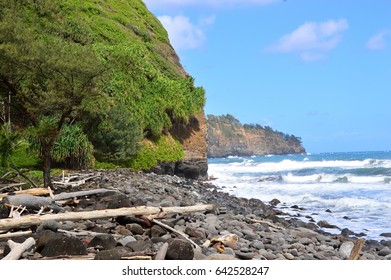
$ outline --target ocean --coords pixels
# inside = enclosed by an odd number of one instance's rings
[[[257,198],[267,203],[276,198],[282,202],[276,206],[286,213],[297,216],[308,223],[311,216],[315,222],[323,220],[339,227],[341,229],[323,229],[332,233],[340,233],[342,228],[347,228],[358,234],[364,233],[366,239],[383,240],[391,239],[379,235],[383,233],[391,233],[391,151],[382,151],[380,152],[357,152],[312,154],[277,156],[273,155],[264,156],[242,157],[214,158],[208,160],[209,176],[216,178],[213,183],[229,193],[238,197],[251,198]],[[299,211],[291,207],[296,205],[304,209]]]

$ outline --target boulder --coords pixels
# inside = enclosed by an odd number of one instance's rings
[[[179,239],[172,239],[168,241],[168,247],[166,255],[166,259],[169,260],[192,260],[194,257],[194,251],[193,247],[191,243],[185,240]]]
[[[80,239],[74,237],[70,237],[62,234],[57,234],[54,238],[47,240],[46,244],[41,251],[41,255],[47,257],[65,256],[72,255],[87,255],[87,251],[86,247]]]

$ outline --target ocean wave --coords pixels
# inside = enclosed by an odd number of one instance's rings
[[[306,169],[312,169],[331,168],[343,170],[366,168],[381,168],[388,169],[387,172],[391,173],[391,160],[375,160],[371,159],[359,160],[353,160],[349,161],[345,160],[331,160],[317,161],[305,160],[296,161],[298,160],[285,159],[279,162],[259,162],[253,159],[244,159],[239,162],[233,162],[226,164],[210,164],[216,168],[221,167],[228,171],[242,172],[262,172],[267,173],[299,170]]]
[[[289,183],[354,183],[358,184],[379,183],[384,183],[389,184],[391,181],[391,176],[357,176],[350,174],[328,174],[322,173],[305,176],[296,176],[291,173],[289,173],[281,176],[281,181]],[[278,177],[280,176],[275,176]]]

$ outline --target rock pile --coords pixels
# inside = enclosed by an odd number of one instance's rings
[[[237,198],[221,191],[209,182],[186,179],[174,176],[139,173],[122,170],[114,171],[102,171],[90,181],[79,186],[69,187],[58,184],[53,192],[58,193],[104,189],[108,191],[102,193],[83,196],[62,202],[61,209],[67,213],[141,206],[160,207],[164,213],[164,208],[177,207],[185,207],[201,204],[215,204],[215,209],[188,213],[167,213],[163,217],[153,218],[142,215],[63,221],[49,220],[29,227],[25,236],[4,238],[10,234],[15,234],[27,228],[14,228],[6,233],[0,234],[0,258],[7,255],[10,251],[9,239],[21,244],[31,237],[35,239],[35,245],[23,252],[20,259],[90,259],[109,260],[128,259],[221,260],[237,259],[290,260],[301,259],[305,260],[374,259],[391,259],[391,242],[386,236],[384,241],[365,240],[351,235],[345,229],[344,234],[334,235],[323,232],[319,226],[314,223],[306,223],[294,217],[280,218],[283,213],[275,208],[277,201],[266,204],[256,199]],[[9,208],[3,205],[2,211]],[[5,214],[0,221],[7,219]]]

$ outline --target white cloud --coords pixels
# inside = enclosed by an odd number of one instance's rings
[[[282,53],[298,53],[302,60],[309,61],[321,60],[327,57],[327,53],[336,47],[340,42],[342,37],[342,33],[349,28],[348,22],[344,19],[338,20],[330,20],[323,22],[306,22],[292,32],[281,37],[278,42],[268,47],[267,50]]]
[[[391,30],[385,30],[381,31],[372,36],[368,41],[366,45],[367,48],[373,50],[381,50],[386,48],[387,46],[386,41],[387,37],[391,37]]]
[[[187,6],[191,5],[198,6],[209,6],[222,7],[238,5],[249,5],[247,4],[256,5],[264,5],[283,1],[281,0],[144,0],[148,7],[151,8],[164,7],[168,5],[175,6]]]
[[[158,18],[161,22],[167,31],[169,35],[170,42],[177,51],[181,50],[190,49],[194,49],[202,47],[206,41],[206,37],[204,32],[204,28],[209,25],[213,24],[215,20],[214,16],[209,17],[200,19],[198,23],[195,24],[191,22],[189,18],[181,15],[176,16],[172,17],[172,16],[165,15],[163,16],[159,16]]]

